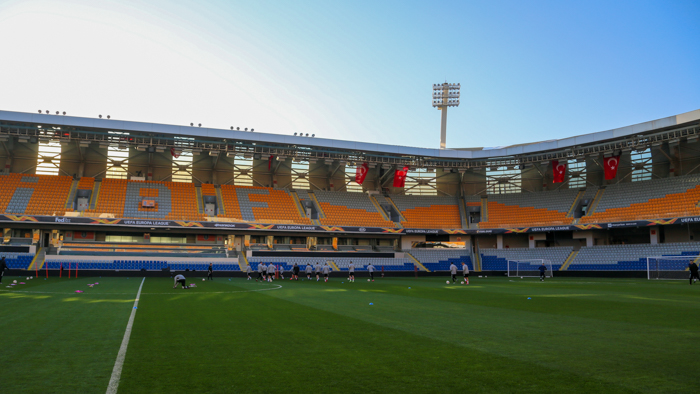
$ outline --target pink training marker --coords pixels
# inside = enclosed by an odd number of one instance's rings
[[[82,293],[84,291],[80,290],[77,290],[74,292],[78,293]]]
[[[24,285],[22,284],[27,284],[23,282],[18,283]]]

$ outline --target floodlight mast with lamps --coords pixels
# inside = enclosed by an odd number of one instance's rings
[[[440,149],[446,149],[446,133],[447,111],[447,107],[456,107],[459,105],[460,89],[460,83],[452,84],[446,82],[442,84],[434,84],[433,87],[432,106],[442,111],[441,120]]]

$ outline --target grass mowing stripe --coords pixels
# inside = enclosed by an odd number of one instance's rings
[[[140,282],[123,278],[86,278],[72,279],[51,277],[47,279],[41,278],[27,281],[21,288],[25,290],[45,290],[54,294],[32,294],[18,291],[0,293],[0,330],[3,340],[0,358],[3,374],[0,392],[18,392],[32,394],[63,393],[104,393],[111,374],[131,308]],[[130,291],[129,296],[105,295],[119,291]],[[96,287],[87,287],[95,281],[101,282]],[[22,277],[13,277],[19,282]],[[84,293],[75,293],[81,289]]]
[[[128,345],[139,300],[142,288],[146,278],[144,277],[139,288],[133,307],[120,348],[106,393],[109,394],[116,394],[118,388],[126,352]]]
[[[594,297],[546,297],[551,292],[566,295],[562,290],[544,287],[537,281],[515,287],[493,286],[478,289],[415,281],[392,280],[367,286],[336,284],[315,289],[297,288],[291,297],[284,293],[266,294],[275,297],[282,297],[307,306],[422,336],[517,360],[527,361],[542,367],[585,375],[595,369],[598,379],[633,389],[645,380],[646,389],[671,391],[682,386],[683,373],[676,363],[692,363],[692,358],[686,349],[693,332],[693,322],[683,317],[697,308],[688,309],[687,300],[680,300],[684,305],[655,304],[645,300],[621,298],[618,291],[605,285],[588,287]],[[624,291],[652,295],[660,291],[667,296],[674,296],[674,290],[681,290],[678,294],[687,297],[689,289],[683,286],[647,284],[634,289],[627,287]],[[460,341],[466,332],[475,340]],[[582,288],[568,290],[580,295]],[[594,295],[608,293],[606,298]],[[533,295],[533,300],[528,300],[527,295]],[[370,301],[375,306],[366,308]],[[664,378],[655,377],[655,372]]]
[[[568,387],[575,391],[625,393],[631,390],[591,377],[584,378],[570,372],[537,366],[535,374],[530,363],[445,343],[438,340],[299,304],[288,299],[292,297],[308,297],[324,299],[324,290],[331,290],[330,285],[311,283],[288,285],[281,291],[210,296],[206,290],[217,291],[221,284],[203,284],[198,297],[191,297],[194,292],[178,297],[169,296],[144,298],[139,315],[139,324],[134,327],[127,363],[125,363],[120,390],[131,393],[181,392],[185,390],[205,393],[232,392],[260,393],[361,392],[365,393],[492,392],[564,393]],[[143,290],[152,292],[160,286],[167,292],[168,283],[154,279]],[[351,307],[352,295],[345,304],[331,301],[339,309]],[[549,379],[562,383],[550,387]],[[372,308],[364,302],[362,308]]]
[[[117,356],[136,291],[142,285],[138,303],[139,323],[133,326],[118,388],[121,393],[198,392],[304,393],[315,392],[411,393],[468,392],[553,393],[689,393],[698,391],[689,377],[698,351],[696,314],[700,311],[700,289],[685,282],[634,280],[586,279],[586,283],[564,279],[546,281],[475,278],[471,286],[446,286],[443,278],[387,278],[373,282],[350,283],[339,277],[327,283],[312,281],[261,283],[240,279],[200,282],[198,287],[174,293],[171,278],[153,278],[139,284],[127,278],[104,278],[93,288],[85,288],[87,279],[54,279],[29,281],[18,290],[0,292],[0,330],[4,338],[0,361],[3,371],[2,392],[51,393],[104,393]],[[274,291],[251,291],[271,288],[284,285]]]

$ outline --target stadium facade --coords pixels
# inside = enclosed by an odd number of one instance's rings
[[[493,148],[431,149],[326,139],[305,135],[281,135],[234,129],[217,129],[48,114],[0,111],[0,164],[4,170],[0,178],[0,224],[5,232],[0,252],[10,257],[14,269],[55,269],[81,261],[87,269],[129,269],[198,268],[213,261],[219,271],[241,271],[264,260],[282,265],[319,259],[333,261],[335,270],[343,270],[351,259],[364,259],[392,270],[442,271],[452,262],[464,262],[477,271],[506,271],[509,259],[548,259],[556,271],[641,271],[646,256],[700,254],[695,234],[700,234],[700,114],[699,110],[635,125],[562,139]]]

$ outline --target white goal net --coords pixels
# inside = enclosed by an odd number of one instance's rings
[[[539,267],[543,264],[546,266],[545,277],[552,277],[553,275],[552,265],[550,260],[538,259],[524,259],[520,260],[507,260],[508,272],[508,277],[539,277],[540,275]]]
[[[688,256],[657,256],[647,257],[647,275],[648,279],[652,279],[685,280],[689,279],[690,274],[689,269],[689,264],[695,261],[697,262],[699,256],[695,255],[690,255]]]

